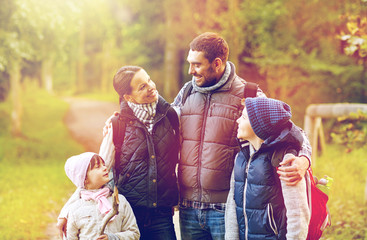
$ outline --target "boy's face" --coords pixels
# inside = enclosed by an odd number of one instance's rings
[[[249,122],[246,106],[243,110],[242,114],[237,120],[238,125],[237,138],[244,140],[250,140],[254,138],[256,136],[251,126],[250,121]]]
[[[85,182],[85,188],[90,190],[93,189],[99,189],[109,181],[108,171],[103,160],[99,157],[98,156],[98,160],[97,160],[92,168],[88,168],[87,174]]]

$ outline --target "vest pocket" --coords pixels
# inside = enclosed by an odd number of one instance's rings
[[[267,212],[269,224],[269,226],[276,236],[277,234],[278,236],[278,231],[275,220],[274,219],[273,209],[271,203],[268,203],[267,208]]]

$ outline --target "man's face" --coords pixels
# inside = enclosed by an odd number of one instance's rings
[[[197,86],[202,87],[206,87],[211,86],[217,83],[218,79],[217,80],[217,75],[214,69],[214,60],[213,63],[209,63],[208,59],[204,57],[204,52],[190,50],[188,55],[187,60],[190,64],[188,73],[194,76]]]

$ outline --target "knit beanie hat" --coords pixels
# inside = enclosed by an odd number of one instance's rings
[[[69,178],[77,187],[84,188],[84,184],[86,177],[87,171],[92,157],[97,154],[95,153],[90,152],[86,152],[79,155],[73,156],[68,159],[67,160],[65,164],[65,170],[66,174]]]
[[[252,128],[257,136],[263,140],[265,140],[271,136],[279,134],[289,122],[292,115],[290,106],[285,103],[281,101],[269,98],[261,97],[257,97],[255,98],[246,98],[245,103],[250,123]]]

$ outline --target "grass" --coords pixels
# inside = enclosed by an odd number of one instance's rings
[[[323,155],[317,159],[316,167],[313,167],[314,175],[321,177],[326,174],[334,179],[333,185],[330,190],[328,206],[331,213],[332,225],[326,229],[322,236],[322,239],[367,239],[367,202],[364,198],[367,175],[367,151],[366,147],[352,151],[351,153],[346,153],[343,147],[339,145],[327,145]]]
[[[13,138],[10,132],[10,102],[0,103],[0,212],[0,239],[46,239],[45,230],[48,224],[56,222],[56,216],[74,188],[64,173],[64,164],[67,157],[82,152],[83,148],[72,139],[62,121],[67,110],[68,105],[57,97],[51,96],[33,86],[28,86],[22,94],[23,113],[22,120],[22,136]]]
[[[82,152],[83,148],[72,140],[62,120],[68,108],[67,104],[55,96],[51,96],[33,86],[27,86],[23,94],[23,123],[22,128],[23,136],[15,138],[10,135],[10,113],[11,107],[10,102],[0,103],[0,236],[1,240],[36,239],[46,239],[45,229],[49,223],[55,224],[55,218],[63,205],[75,188],[64,173],[64,164],[67,157]],[[325,231],[322,237],[324,239],[367,239],[367,205],[364,199],[364,190],[367,174],[367,148],[356,150],[350,153],[345,153],[343,146],[327,145],[322,156],[317,159],[317,165],[313,167],[314,175],[319,177],[326,174],[334,178],[334,182],[329,195],[329,206],[332,217],[332,226]],[[110,97],[99,97],[106,100]],[[95,98],[92,94],[90,98]]]

